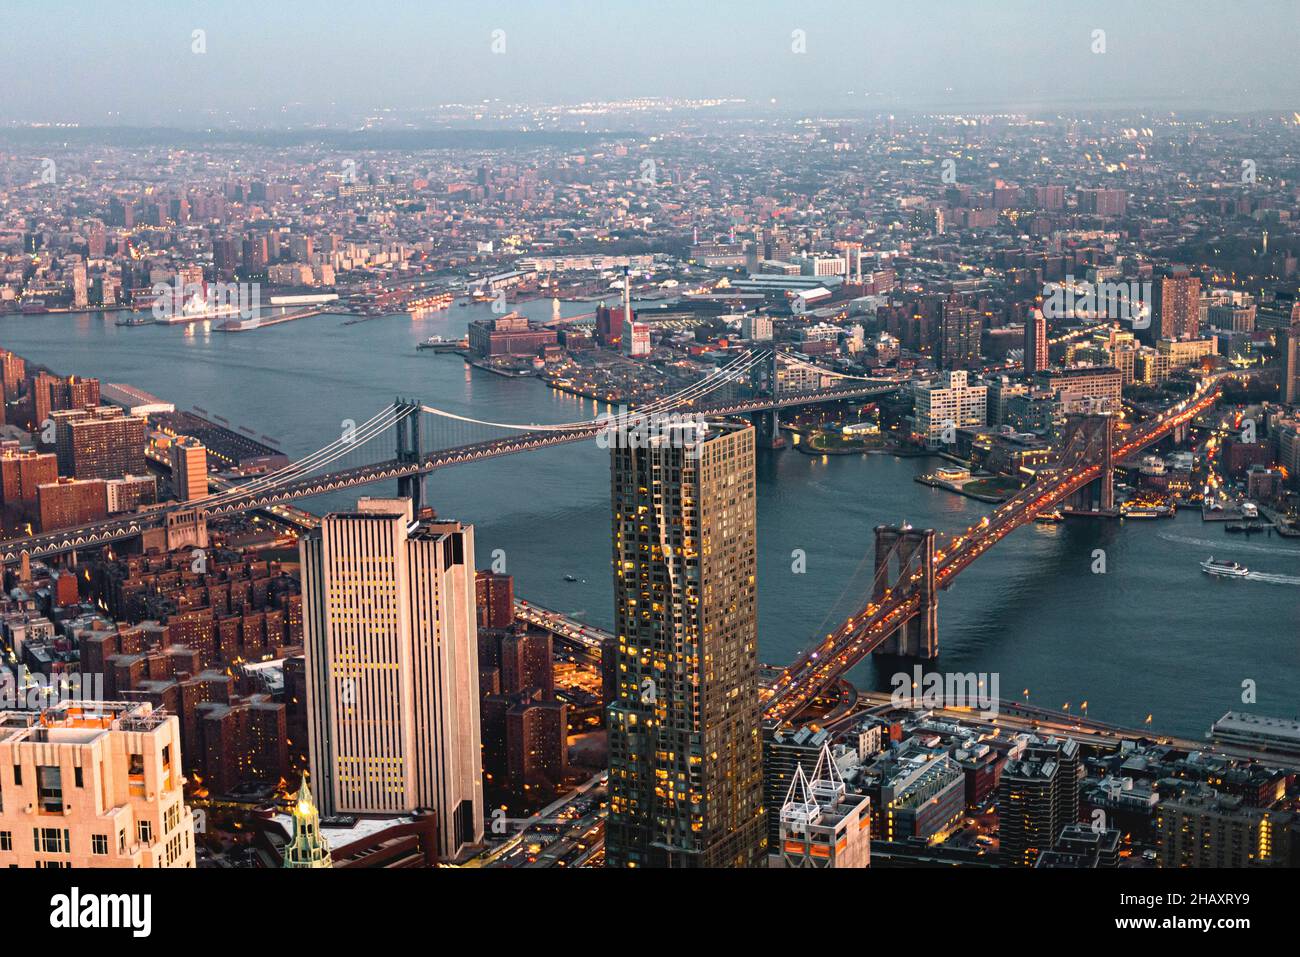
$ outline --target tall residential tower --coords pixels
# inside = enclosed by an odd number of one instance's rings
[[[1031,378],[1037,372],[1049,367],[1049,348],[1046,319],[1041,309],[1034,308],[1025,321],[1023,351],[1024,351],[1023,370],[1025,378]]]
[[[609,867],[761,867],[766,851],[757,678],[754,430],[750,426],[681,424],[653,435],[623,433],[612,438],[613,559],[617,647],[617,690],[609,711],[610,765],[606,857]]]
[[[1282,389],[1283,401],[1289,405],[1300,405],[1300,304],[1297,304],[1292,316],[1292,322],[1284,338],[1285,358],[1285,376]]]

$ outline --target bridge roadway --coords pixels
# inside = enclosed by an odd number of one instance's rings
[[[268,509],[291,500],[343,490],[375,482],[398,479],[451,466],[590,439],[599,434],[607,425],[602,422],[559,431],[529,431],[481,442],[425,453],[418,462],[387,460],[328,473],[298,477],[249,495],[230,498],[207,508],[207,515],[219,516],[258,509]],[[34,560],[84,548],[100,547],[137,536],[146,530],[164,526],[167,513],[193,507],[193,503],[179,503],[168,507],[8,541],[0,542],[0,565],[18,562],[25,551]],[[896,391],[906,380],[894,382],[873,382],[847,387],[791,393],[776,398],[758,397],[678,406],[677,414],[728,416],[834,401],[874,397]]]
[[[764,719],[782,722],[792,720],[828,687],[921,610],[916,584],[922,573],[917,570],[904,584],[885,590],[878,602],[871,602],[790,665],[774,683],[764,705]],[[1100,477],[1102,465],[1077,462],[1041,471],[1035,481],[1006,502],[971,530],[935,551],[935,590],[948,588],[955,576],[999,540]],[[1198,394],[1160,414],[1154,421],[1141,425],[1117,442],[1113,452],[1113,461],[1120,461],[1158,440],[1214,404],[1223,374],[1204,381]]]

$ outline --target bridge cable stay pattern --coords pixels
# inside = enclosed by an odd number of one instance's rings
[[[553,424],[522,423],[504,423],[479,419],[425,405],[420,408],[426,413],[461,422],[495,428],[534,432],[563,432],[603,427],[615,427],[644,416],[666,413],[713,392],[725,385],[739,380],[755,366],[770,355],[770,351],[757,353],[745,352],[702,379],[671,395],[627,411],[615,417]]]
[[[183,503],[182,507],[187,508],[220,506],[230,500],[236,500],[280,487],[288,482],[320,469],[388,431],[399,420],[413,413],[411,409],[399,410],[394,403],[386,407],[370,419],[355,428],[351,433],[269,475],[236,486],[228,490]]]

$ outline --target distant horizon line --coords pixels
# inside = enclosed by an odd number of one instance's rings
[[[1036,119],[1126,116],[1149,114],[1177,117],[1258,117],[1300,115],[1300,101],[1292,106],[1273,105],[1248,108],[1201,105],[1176,105],[1173,101],[1117,102],[1123,98],[1091,98],[1068,101],[982,100],[884,105],[829,103],[825,105],[737,98],[641,96],[606,100],[545,103],[497,100],[482,105],[483,119],[468,120],[459,115],[472,104],[443,104],[425,107],[386,107],[354,111],[367,122],[388,117],[402,126],[361,126],[362,119],[305,120],[277,125],[258,123],[255,117],[238,118],[228,115],[214,122],[173,123],[168,121],[132,120],[121,121],[0,118],[0,133],[51,131],[173,131],[191,134],[315,134],[356,136],[434,133],[481,133],[611,135],[608,130],[556,127],[531,129],[514,117],[500,116],[500,111],[512,109],[571,110],[586,106],[607,106],[606,118],[626,120],[628,115],[641,111],[619,105],[628,103],[665,104],[659,119],[681,109],[680,104],[700,103],[684,115],[725,113],[736,118],[780,117],[854,119],[867,120],[880,117],[913,118],[1016,115]],[[423,116],[425,125],[414,125],[401,117]],[[601,120],[601,114],[585,119],[578,113],[569,120]],[[438,112],[446,113],[446,122],[438,122]],[[640,135],[639,131],[627,130],[626,135]]]

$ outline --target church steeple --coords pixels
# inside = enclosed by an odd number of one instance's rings
[[[296,801],[292,810],[294,821],[293,836],[284,853],[283,868],[324,868],[333,867],[328,845],[320,834],[318,812],[308,785],[308,774],[304,772]]]

